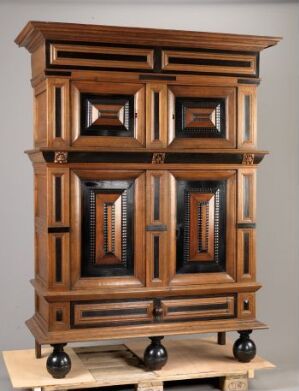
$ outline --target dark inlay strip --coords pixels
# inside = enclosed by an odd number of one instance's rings
[[[159,278],[159,243],[159,236],[154,236],[154,256],[153,254],[154,260],[154,278],[157,279]]]
[[[73,52],[63,51],[58,51],[57,55],[59,59],[60,58],[70,58],[75,59],[73,58],[82,59],[107,60],[116,61],[128,61],[128,62],[132,61],[139,62],[144,63],[142,62],[147,62],[147,56],[145,55],[133,55],[123,54],[101,53],[87,53],[77,52],[71,51]]]
[[[61,176],[56,176],[55,179],[55,221],[60,222],[62,218],[61,197],[62,187],[62,180]]]
[[[62,322],[63,320],[63,314],[62,310],[57,310],[56,313],[56,321],[58,322]]]
[[[216,66],[221,66],[240,67],[244,67],[246,68],[251,66],[251,62],[250,61],[228,60],[206,59],[187,58],[183,58],[169,57],[169,63],[172,64],[184,64]]]
[[[159,220],[160,216],[160,176],[154,176],[154,220]]]
[[[222,304],[212,304],[200,305],[188,306],[184,306],[170,307],[168,310],[168,312],[173,312],[171,313],[178,312],[185,312],[202,311],[213,310],[224,309],[228,309],[228,303],[224,303]]]
[[[250,137],[250,97],[249,95],[245,95],[244,98],[244,141],[249,141]]]
[[[238,79],[238,83],[241,84],[252,84],[259,85],[260,83],[260,81],[259,80],[251,79]]]
[[[159,104],[160,106],[159,99],[160,97],[159,92],[154,92],[154,140],[159,140],[160,138],[160,132],[159,125],[160,121],[159,112]]]
[[[243,234],[243,255],[243,270],[244,274],[249,274],[249,247],[250,239],[248,231]]]
[[[256,228],[256,223],[238,223],[237,226],[237,228]]]
[[[157,75],[139,75],[139,79],[142,80],[161,80],[174,81],[176,80],[176,76]]]
[[[103,317],[107,317],[117,315],[146,315],[147,313],[147,308],[126,308],[128,309],[102,310],[86,310],[81,312],[83,318]]]
[[[66,233],[70,232],[70,227],[48,227],[48,233]]]
[[[250,216],[250,208],[249,199],[250,183],[250,179],[248,175],[244,175],[243,178],[243,212],[244,218],[249,218]]]
[[[152,163],[153,152],[104,152],[106,153],[98,152],[68,151],[68,163],[79,163],[83,162],[94,163]],[[243,158],[243,153],[177,153],[174,152],[170,153],[166,153],[164,164],[181,163],[203,163],[208,164],[212,163],[233,164],[242,164]],[[46,162],[52,163],[54,160],[54,151],[41,151]],[[264,157],[264,153],[254,153],[254,164],[260,163]]]
[[[55,240],[55,281],[58,283],[62,282],[62,238],[60,237],[56,237]]]
[[[59,138],[61,137],[62,127],[62,120],[61,116],[62,112],[61,107],[62,102],[61,95],[61,87],[55,87],[55,137]]]
[[[154,225],[147,225],[146,227],[146,231],[156,231],[160,232],[163,231],[167,231],[168,229],[167,225],[163,224],[156,225],[152,224]]]
[[[72,72],[68,71],[57,71],[45,70],[45,75],[48,76],[71,76]]]

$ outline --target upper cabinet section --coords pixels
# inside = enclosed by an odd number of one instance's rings
[[[256,87],[259,82],[259,51],[277,43],[280,38],[272,37],[121,27],[117,27],[45,22],[29,22],[16,39],[16,43],[28,49],[32,55],[32,82],[35,92],[35,130],[34,147],[39,148],[104,148],[111,147],[121,149],[221,149],[256,149]]]

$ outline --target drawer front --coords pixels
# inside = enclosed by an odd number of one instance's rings
[[[214,297],[202,298],[188,299],[190,298],[182,299],[171,299],[161,300],[162,316],[163,321],[197,320],[219,319],[235,317],[235,300],[233,296],[226,296],[224,297]]]
[[[226,319],[232,318],[236,316],[235,296],[230,296],[208,297],[190,297],[184,298],[180,297],[168,298],[154,298],[145,300],[131,299],[127,301],[95,302],[82,302],[72,303],[71,308],[71,328],[98,327],[110,327],[154,323],[158,324],[172,322]]]
[[[138,323],[145,323],[153,320],[153,303],[152,299],[147,301],[137,301],[101,303],[87,303],[73,304],[72,313],[73,320],[72,323],[73,327],[91,327],[89,326],[99,327],[123,325]]]
[[[149,70],[153,69],[153,49],[149,48],[128,48],[111,46],[91,45],[93,46],[63,43],[50,43],[48,56],[49,62],[48,66],[52,68],[69,68],[74,69],[83,68],[101,69],[101,68],[114,70],[123,69],[128,69]]]

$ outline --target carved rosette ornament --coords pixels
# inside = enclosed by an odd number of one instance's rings
[[[152,164],[162,164],[164,163],[166,154],[164,153],[154,153],[152,159]]]
[[[63,164],[67,163],[68,155],[68,153],[66,152],[61,151],[57,151],[56,153],[55,151],[54,159],[54,163]]]
[[[253,165],[254,163],[254,154],[252,153],[245,153],[243,156],[242,164],[249,165]]]

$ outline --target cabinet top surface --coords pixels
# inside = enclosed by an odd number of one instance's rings
[[[20,46],[25,47],[32,53],[40,44],[47,40],[59,40],[84,42],[115,43],[142,45],[156,45],[178,47],[188,47],[214,49],[223,49],[235,51],[260,51],[276,44],[282,39],[279,37],[231,34],[174,30],[144,28],[122,27],[99,25],[50,22],[29,21],[14,41]]]

